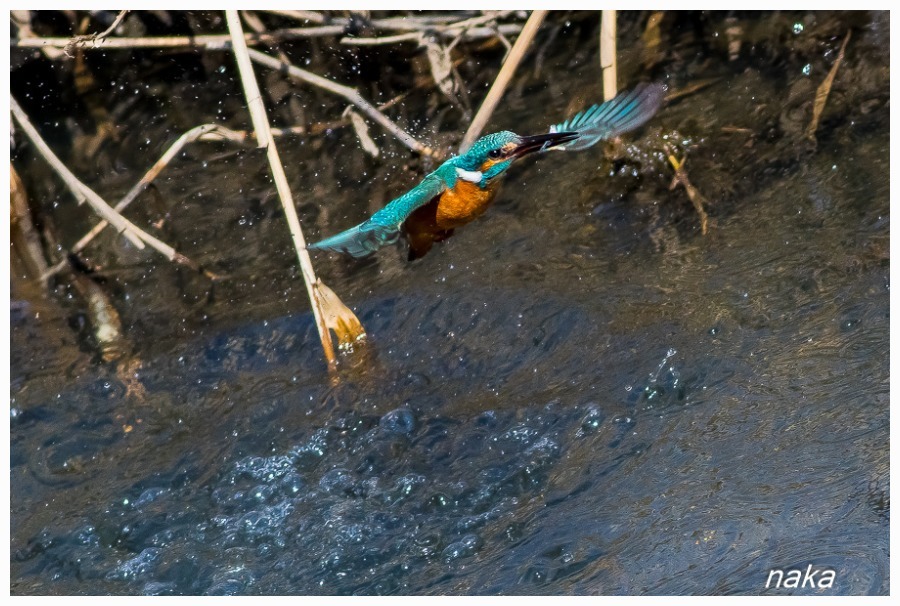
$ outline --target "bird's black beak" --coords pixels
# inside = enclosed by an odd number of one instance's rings
[[[579,132],[557,132],[531,136],[521,137],[521,143],[511,151],[510,156],[516,158],[536,151],[540,151],[554,147],[577,139],[579,136]]]

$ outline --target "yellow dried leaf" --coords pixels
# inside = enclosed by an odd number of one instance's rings
[[[317,301],[323,313],[323,318],[327,327],[334,331],[341,349],[352,349],[354,344],[365,339],[366,333],[361,323],[355,315],[328,286],[318,279],[314,290]]]
[[[848,30],[840,49],[837,57],[831,69],[824,80],[817,89],[816,98],[814,103],[812,120],[806,132],[807,139],[815,140],[815,135],[822,113],[827,102],[836,73],[844,57],[844,53],[852,31]]]

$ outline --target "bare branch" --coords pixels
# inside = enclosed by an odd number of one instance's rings
[[[196,268],[200,267],[168,245],[137,227],[112,208],[95,192],[84,184],[59,160],[39,134],[13,96],[10,96],[10,103],[12,114],[26,135],[32,142],[38,152],[57,173],[79,201],[87,201],[94,210],[134,244],[139,249],[143,249],[145,245],[149,245],[170,260]]]
[[[313,11],[293,10],[267,10],[266,12],[284,17],[290,18],[301,21],[321,24],[325,24],[325,18],[321,13]]]
[[[434,150],[418,141],[403,130],[362,97],[359,92],[352,88],[335,83],[327,79],[249,48],[248,55],[254,61],[272,69],[285,71],[289,75],[299,80],[326,90],[342,97],[354,105],[370,118],[381,125],[395,136],[408,148],[420,154],[436,157]]]
[[[498,36],[519,34],[523,29],[523,25],[515,24],[502,24],[495,27],[475,27],[464,30],[460,28],[448,28],[434,31],[442,38],[453,38],[460,36],[463,41],[489,38]],[[375,38],[365,38],[345,37],[341,38],[340,43],[348,45],[367,46],[382,45],[408,41],[419,41],[424,34],[423,30]]]
[[[115,211],[120,212],[129,206],[158,176],[187,144],[199,139],[206,140],[220,140],[224,139],[239,142],[247,138],[247,134],[234,131],[216,124],[206,124],[194,128],[186,132],[174,142],[160,158],[114,207]],[[102,220],[84,236],[70,249],[71,253],[77,254],[86,248],[88,244],[108,226],[110,222]],[[68,262],[64,259],[49,269],[43,274],[42,279],[46,279],[58,273],[67,267]],[[204,271],[206,275],[212,279],[218,277],[210,272]]]

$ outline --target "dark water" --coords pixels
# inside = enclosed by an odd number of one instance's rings
[[[321,276],[356,312],[372,337],[367,360],[347,360],[336,385],[329,381],[277,204],[268,199],[264,163],[255,153],[213,161],[208,148],[195,149],[160,187],[177,201],[172,214],[183,247],[233,275],[212,292],[152,257],[137,256],[116,282],[144,393],[137,397],[112,367],[97,362],[75,332],[70,311],[38,298],[15,306],[11,314],[11,592],[15,594],[883,594],[888,592],[889,461],[889,123],[885,104],[856,121],[832,117],[813,152],[792,155],[790,138],[725,141],[721,126],[763,127],[746,108],[754,98],[786,98],[789,84],[747,68],[662,111],[647,139],[672,131],[710,144],[688,158],[692,181],[710,197],[711,229],[704,237],[683,190],[668,191],[664,164],[608,167],[599,149],[530,164],[514,171],[490,213],[412,265],[391,248],[363,264],[318,256]],[[357,182],[313,154],[297,153],[302,218],[329,234],[362,218],[375,185]],[[765,589],[770,569],[835,570],[830,589]],[[540,110],[505,108],[494,121],[497,128],[550,122]],[[539,106],[565,112],[565,80],[533,92]],[[585,65],[573,71],[572,87],[594,72]],[[858,48],[876,43],[877,23]],[[310,188],[310,172],[320,172],[325,183]]]

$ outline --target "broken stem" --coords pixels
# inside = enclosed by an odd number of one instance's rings
[[[131,10],[121,10],[118,14],[114,21],[107,29],[102,32],[94,34],[76,36],[70,39],[69,43],[65,47],[64,51],[67,56],[74,57],[72,52],[76,46],[85,44],[89,42],[95,43],[103,40],[114,31],[130,11]]]

